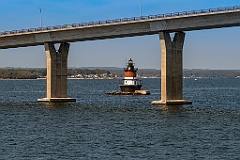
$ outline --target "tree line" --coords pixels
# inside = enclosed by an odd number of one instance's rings
[[[23,68],[17,69],[7,69],[3,68],[5,69],[0,69],[0,79],[34,79],[39,78],[46,77],[47,73],[47,70],[45,69],[21,69]],[[99,74],[108,73],[106,74],[111,74],[110,71],[98,69],[91,70],[89,69],[68,69],[68,76],[82,74],[82,75]]]
[[[0,69],[0,78],[3,79],[34,79],[38,78],[43,77],[45,76],[47,72],[46,73],[46,69]]]
[[[205,70],[195,69],[189,70],[187,69],[183,71],[183,75],[186,77],[195,78],[201,77],[206,78],[240,78],[240,70]]]

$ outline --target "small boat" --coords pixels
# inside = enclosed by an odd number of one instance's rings
[[[134,64],[131,58],[128,60],[127,67],[128,68],[124,68],[124,79],[123,77],[122,81],[119,86],[120,86],[121,92],[135,92],[137,90],[141,90],[142,84],[141,86],[140,80],[138,80],[136,76],[136,71],[137,73],[138,68],[134,68]]]

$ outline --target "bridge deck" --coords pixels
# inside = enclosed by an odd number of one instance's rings
[[[162,31],[174,32],[179,31],[186,31],[206,29],[226,27],[239,26],[240,24],[240,7],[229,7],[225,8],[221,8],[204,10],[181,12],[140,17],[126,18],[122,19],[102,21],[86,23],[64,25],[62,26],[57,26],[19,30],[0,32],[0,49],[4,49],[11,48],[31,46],[42,45],[46,42],[60,43],[61,42],[70,42],[102,39],[115,38],[137,36],[156,34]]]

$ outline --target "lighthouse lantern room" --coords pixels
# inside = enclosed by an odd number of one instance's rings
[[[134,68],[134,64],[131,58],[130,58],[127,64],[127,68],[124,68],[124,78],[122,79],[122,83],[120,85],[121,92],[135,92],[135,90],[141,90],[141,86],[142,86],[139,80],[137,79],[136,74],[136,73],[138,69],[136,68]]]

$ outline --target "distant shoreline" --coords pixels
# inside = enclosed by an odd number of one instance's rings
[[[66,79],[73,80],[112,80],[119,79],[117,80],[123,79],[121,77],[117,78],[70,78],[72,77]],[[0,80],[45,80],[48,78],[42,78],[28,79],[27,78],[25,79],[21,78],[23,79],[9,79],[11,78],[7,79],[4,79],[0,78]],[[161,78],[159,77],[137,77],[140,79],[144,79],[157,78]]]
[[[111,68],[108,69],[110,70],[104,70],[100,67],[99,66],[100,69],[90,70],[92,69],[68,69],[68,79],[120,79],[124,76],[124,72],[123,69]],[[240,70],[224,70],[192,69],[183,69],[183,78],[240,78]],[[16,68],[14,69],[0,69],[0,79],[45,79],[47,73],[46,69],[26,69]],[[140,78],[157,78],[161,77],[161,70],[147,69],[139,69],[137,73],[137,77]]]
[[[218,78],[223,79],[236,79],[240,78],[240,77],[183,77],[183,79],[220,79]],[[123,78],[66,78],[69,80],[120,80]],[[46,80],[46,78],[42,78],[30,79],[4,79],[0,78],[0,81],[15,80],[19,80],[17,81],[24,80]],[[161,79],[161,77],[138,77],[138,79],[157,79],[155,78]]]

